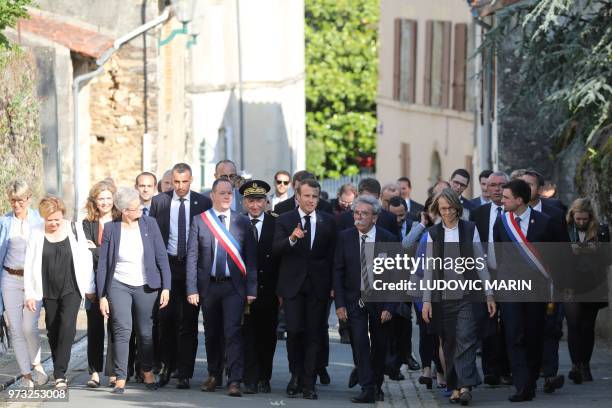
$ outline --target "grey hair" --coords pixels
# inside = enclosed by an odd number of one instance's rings
[[[22,199],[26,199],[32,197],[32,190],[28,183],[24,180],[14,180],[7,186],[6,192],[9,198],[16,197]]]
[[[114,200],[115,205],[120,212],[128,208],[130,203],[136,201],[140,202],[139,192],[135,188],[120,187],[117,191],[115,195],[115,202]]]
[[[362,204],[367,204],[372,206],[374,215],[378,215],[380,214],[382,210],[382,206],[379,200],[371,196],[367,195],[359,195],[353,202],[352,206],[352,210],[354,211],[357,205],[361,203]]]
[[[510,181],[510,177],[506,172],[500,171],[495,171],[489,175],[489,178],[494,176],[497,177],[504,177],[505,181],[506,182]]]

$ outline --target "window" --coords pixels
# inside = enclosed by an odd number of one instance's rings
[[[427,21],[426,26],[426,54],[424,78],[424,104],[442,108],[448,108],[450,97],[449,83],[450,71],[451,43],[451,31],[452,23],[445,21]]]
[[[401,170],[400,174],[406,177],[410,177],[410,144],[408,143],[403,143],[402,141],[401,146]]]
[[[454,30],[454,52],[453,73],[452,96],[452,109],[460,111],[474,111],[474,100],[475,60],[471,58],[474,51],[474,26],[465,24],[456,24]]]
[[[394,55],[394,68],[393,99],[404,102],[415,103],[417,43],[417,22],[413,20],[401,19],[395,19],[395,26]]]

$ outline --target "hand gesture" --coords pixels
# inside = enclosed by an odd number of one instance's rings
[[[188,303],[194,306],[197,306],[199,303],[199,294],[195,294],[187,296]]]
[[[296,227],[293,231],[290,237],[290,240],[294,242],[305,237],[305,233],[308,231],[303,230],[302,227],[301,223],[298,222],[297,226]]]
[[[336,310],[336,312],[337,316],[340,321],[346,321],[348,317],[347,314],[346,308],[345,307],[341,307]]]

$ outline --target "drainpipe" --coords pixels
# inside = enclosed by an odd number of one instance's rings
[[[119,48],[134,38],[163,23],[170,17],[170,10],[167,6],[162,13],[154,19],[138,27],[114,41],[113,46],[106,50],[96,61],[98,68],[95,70],[78,76],[74,78],[73,83],[74,124],[74,150],[73,154],[74,160],[73,164],[74,195],[74,219],[76,220],[79,208],[80,192],[80,184],[78,178],[79,156],[79,106],[78,95],[81,83],[91,79],[104,72],[104,65]]]
[[[493,50],[488,50],[486,60],[481,57],[482,67],[484,71],[484,87],[487,92],[482,101],[482,112],[483,122],[482,126],[483,130],[480,134],[479,143],[479,158],[481,170],[488,169],[493,169],[492,151],[493,135],[493,112],[494,106],[493,73],[494,57]],[[486,36],[486,31],[488,31],[493,27],[475,14],[474,19],[475,24],[481,27],[485,32],[482,36]]]

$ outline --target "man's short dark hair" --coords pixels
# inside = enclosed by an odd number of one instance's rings
[[[343,184],[338,190],[337,195],[338,199],[342,194],[346,193],[351,192],[356,196],[357,194],[357,190],[353,184],[349,183],[345,184]]]
[[[483,170],[479,175],[479,181],[483,178],[487,178],[494,172],[491,170]]]
[[[362,192],[368,192],[377,196],[380,197],[381,191],[381,186],[378,180],[374,178],[364,178],[359,182],[358,189],[359,194],[362,194]]]
[[[404,182],[406,182],[408,184],[409,188],[412,188],[410,179],[407,177],[401,177],[397,179],[397,183]]]
[[[217,185],[220,183],[226,182],[227,183],[233,188],[233,185],[230,180],[223,178],[219,179],[215,179],[215,180],[212,185],[212,191],[215,192],[216,190]]]
[[[296,172],[293,176],[292,180],[292,184],[294,184],[297,182],[301,182],[306,179],[312,179],[316,180],[316,179],[315,175],[305,170],[301,170]]]
[[[319,190],[319,192],[321,191],[321,187],[319,183],[313,178],[307,178],[303,180],[302,180],[298,186],[296,190],[299,195],[301,192],[301,188],[304,184],[312,188],[315,188]]]
[[[278,170],[274,175],[274,179],[276,182],[277,177],[280,175],[286,175],[290,180],[291,178],[291,176],[289,172],[285,170]]]
[[[217,171],[219,166],[223,164],[230,164],[235,168],[233,169],[237,169],[236,165],[233,161],[228,159],[223,159],[225,160],[221,160],[215,164],[215,174]]]
[[[408,209],[407,204],[405,200],[399,196],[394,196],[390,198],[389,202],[389,206],[396,207],[403,206],[406,211],[408,211]]]
[[[524,175],[526,175],[531,176],[536,178],[538,183],[539,188],[540,187],[543,187],[545,183],[545,179],[543,175],[535,170],[530,169],[526,171],[525,170]]]
[[[455,175],[459,175],[467,179],[469,184],[471,178],[469,172],[465,169],[459,168],[461,169],[456,169],[451,175],[450,180],[452,180]]]
[[[186,163],[178,163],[173,166],[172,171],[173,173],[176,172],[180,174],[187,172],[189,172],[191,176],[193,174],[192,171],[191,167]]]
[[[520,179],[513,179],[502,186],[503,189],[509,189],[512,193],[515,198],[520,197],[523,201],[524,204],[528,204],[530,200],[531,196],[531,189],[529,185],[524,180]]]
[[[154,181],[154,186],[156,186],[158,182],[156,177],[154,173],[148,172],[144,171],[146,172],[142,172],[136,177],[135,181],[135,185],[138,186],[139,178],[143,176],[148,176],[153,177]]]

